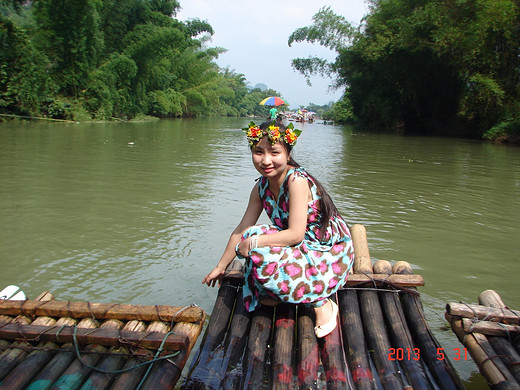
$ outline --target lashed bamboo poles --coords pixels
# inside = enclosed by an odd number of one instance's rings
[[[520,385],[504,363],[500,358],[491,342],[484,334],[473,331],[470,327],[468,334],[464,329],[462,317],[455,315],[449,311],[453,304],[447,305],[446,317],[450,323],[453,331],[468,350],[473,359],[479,368],[479,370],[489,385],[493,389],[520,389]],[[482,303],[488,304],[495,309],[505,306],[499,297],[488,290],[481,294],[478,300]],[[479,315],[472,311],[470,316],[478,319]],[[482,310],[487,310],[483,307]]]
[[[398,369],[396,363],[388,358],[388,353],[391,346],[384,325],[382,312],[378,297],[377,291],[369,290],[359,290],[359,296],[360,312],[364,327],[364,333],[369,350],[372,351],[372,357],[378,373],[381,382],[385,390],[392,389],[402,389],[403,385],[398,378]],[[352,225],[351,230],[355,253],[354,266],[354,272],[359,273],[372,274],[373,272],[368,246],[366,231],[363,225]]]
[[[520,383],[520,354],[515,350],[510,341],[509,334],[501,334],[507,337],[497,337],[491,336],[487,337],[491,345],[495,351],[500,357],[502,361],[514,378],[517,383]],[[479,303],[483,305],[499,309],[506,309],[506,306],[499,295],[494,290],[486,290],[479,295]],[[508,325],[500,324],[492,324],[500,328],[505,326],[507,330]],[[516,318],[520,320],[520,316]]]
[[[437,383],[443,390],[458,389],[464,389],[464,387],[447,358],[439,360],[437,353],[440,346],[434,337],[427,323],[419,296],[411,293],[404,292],[400,296],[407,322],[414,340],[419,348],[423,360],[434,377]],[[406,262],[396,262],[393,266],[393,272],[403,274],[412,274],[411,266]],[[415,288],[411,287],[412,292]]]
[[[28,354],[29,353],[22,348],[29,345],[21,341],[17,341],[12,344],[10,349],[4,352],[0,357],[0,381],[10,374],[11,370],[24,361]],[[56,321],[50,317],[44,316],[38,317],[33,321],[30,317],[23,315],[18,315],[16,318],[12,319],[5,318],[6,322],[9,321],[9,323],[2,326],[3,329],[7,326],[12,326],[16,328],[31,323],[42,326],[52,326]],[[50,294],[45,293],[40,295],[37,299],[38,302],[44,302],[55,298]],[[12,377],[8,380],[15,383],[18,382],[17,377],[10,376]],[[20,335],[18,332],[18,339]]]
[[[386,320],[393,347],[389,352],[389,356],[400,362],[411,385],[415,389],[427,389],[430,387],[425,373],[421,364],[421,357],[420,350],[414,343],[407,324],[399,298],[398,293],[387,290],[379,292],[382,307]],[[374,263],[374,272],[381,274],[392,274],[392,266],[388,261],[380,260]],[[404,355],[402,359],[396,359],[396,357],[401,351]]]
[[[52,390],[66,389],[69,390],[79,389],[85,379],[89,376],[92,371],[91,366],[95,366],[102,356],[101,354],[106,352],[107,348],[100,345],[92,344],[86,347],[83,354],[80,358],[75,355],[75,359],[70,363],[66,369],[51,387]],[[118,320],[107,320],[101,324],[100,329],[120,329],[124,324]]]
[[[111,390],[131,390],[137,388],[141,382],[149,367],[148,365],[139,365],[144,361],[136,357],[130,357],[123,367],[123,370],[132,369],[125,372],[118,376],[111,388]],[[146,326],[145,332],[155,332],[163,334],[167,333],[169,328],[166,323],[159,321],[153,321]],[[137,347],[134,351],[137,354],[147,355],[147,359],[151,359],[153,356],[149,350],[145,350]]]

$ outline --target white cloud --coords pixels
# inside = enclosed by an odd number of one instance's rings
[[[328,86],[332,80],[317,77],[312,80],[313,87],[307,86],[304,78],[291,67],[291,58],[315,56],[334,60],[336,54],[320,46],[306,43],[296,43],[290,48],[287,43],[289,35],[298,28],[311,25],[313,15],[324,6],[330,6],[335,13],[343,16],[356,26],[367,11],[364,0],[317,0],[255,0],[181,0],[181,10],[177,16],[181,21],[191,18],[206,19],[215,31],[210,45],[222,47],[229,50],[220,56],[217,62],[221,67],[228,67],[238,73],[244,74],[247,80],[253,85],[263,83],[280,92],[293,108],[310,103],[325,104],[332,100],[337,100],[342,95],[339,91],[328,93]]]

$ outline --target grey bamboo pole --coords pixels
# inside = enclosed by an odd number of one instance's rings
[[[386,291],[380,291],[379,296],[390,334],[391,342],[394,353],[389,352],[388,356],[400,363],[404,370],[407,378],[413,389],[431,389],[432,387],[428,380],[421,364],[420,350],[415,346],[399,299],[398,292]],[[392,274],[392,265],[387,260],[378,260],[374,265],[374,272],[380,274]],[[402,359],[397,358],[401,352],[403,352]]]
[[[313,389],[317,390],[317,384],[319,365],[319,349],[317,339],[314,332],[314,324],[315,318],[314,309],[300,305],[298,308],[298,318],[297,322],[298,336],[297,338],[298,342],[299,357],[297,371],[298,385],[298,389],[305,390]]]
[[[420,350],[421,356],[437,383],[443,390],[458,389],[464,389],[464,387],[448,359],[438,359],[438,348],[441,348],[430,329],[426,320],[419,295],[406,292],[402,292],[400,296],[407,322],[415,343]],[[411,274],[412,270],[410,264],[401,260],[393,265],[393,273],[404,274]],[[409,291],[415,291],[415,287],[411,287]]]

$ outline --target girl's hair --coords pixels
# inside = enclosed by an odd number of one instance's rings
[[[330,218],[335,215],[340,215],[332,200],[321,183],[313,176],[307,172],[307,174],[311,177],[317,188],[317,192],[320,197],[319,204],[319,208],[321,212],[319,236],[320,239],[324,238],[325,233],[328,226]],[[302,167],[291,157],[292,146],[282,141],[281,143],[290,157],[288,163],[288,164],[297,168]],[[266,130],[273,122],[264,122],[258,127],[262,130]],[[281,131],[285,131],[286,127],[280,122],[275,123],[280,129]]]

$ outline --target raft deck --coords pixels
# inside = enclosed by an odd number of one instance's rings
[[[445,315],[453,331],[470,354],[478,367],[480,372],[492,389],[503,389],[520,390],[520,311],[508,308],[502,300],[499,294],[492,290],[485,290],[478,298],[479,304],[469,304],[461,302],[447,303]]]
[[[337,389],[464,389],[463,385],[448,360],[438,360],[437,349],[441,347],[427,325],[417,287],[425,284],[421,276],[413,274],[408,263],[399,261],[392,267],[388,261],[380,260],[372,265],[368,249],[365,227],[355,224],[351,229],[355,252],[354,273],[349,276],[347,284],[332,298],[339,304],[339,324],[331,334],[322,339],[316,339],[314,332],[314,311],[302,305],[280,304],[274,308],[261,305],[253,314],[245,310],[241,297],[243,278],[241,271],[235,269],[229,272],[218,291],[218,295],[203,340],[193,360],[182,389],[236,389],[240,388],[279,389],[316,389],[320,388]]]
[[[202,329],[206,315],[199,307],[152,306],[59,301],[46,291],[34,300],[0,300],[0,389],[155,389],[174,389],[189,355]]]

